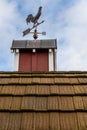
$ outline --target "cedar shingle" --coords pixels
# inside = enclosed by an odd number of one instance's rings
[[[2,90],[2,87],[4,86],[0,85],[0,94]]]
[[[50,93],[53,94],[59,94],[59,86],[57,85],[51,85],[50,88]]]
[[[49,130],[60,130],[60,124],[59,113],[57,112],[51,112],[49,117],[50,119],[49,118],[50,121],[49,126]]]
[[[6,77],[6,76],[10,76],[10,74],[9,73],[3,73],[3,72],[0,72],[0,77]],[[11,75],[13,75],[11,74]]]
[[[20,130],[21,122],[21,114],[19,113],[10,113],[9,115],[9,119],[8,130]]]
[[[70,84],[70,79],[68,78],[55,78],[55,83],[56,83],[67,84],[65,83]]]
[[[65,96],[67,97],[62,96],[60,97],[59,98],[59,109],[61,110],[68,111],[66,110],[70,111],[74,110],[73,98],[71,97],[69,97]]]
[[[34,110],[35,108],[35,97],[29,96],[25,96],[27,97],[23,97],[22,100],[21,106],[21,110]]]
[[[15,91],[15,86],[11,86],[7,85],[5,87],[5,84],[2,88],[0,93],[4,95],[9,95],[9,94],[13,95]]]
[[[11,81],[10,80],[9,78],[3,78],[5,77],[1,78],[0,79],[0,84],[7,84]]]
[[[40,82],[43,84],[43,83],[46,84],[53,84],[54,82],[54,78],[41,78]]]
[[[78,78],[74,77],[75,78],[68,78],[70,79],[70,83],[74,84],[78,84],[79,83]]]
[[[0,112],[0,130],[8,130],[9,118],[9,113],[4,113]]]
[[[24,95],[25,94],[25,90],[26,86],[16,86],[15,89],[14,95]]]
[[[64,85],[59,85],[59,92],[61,96],[62,94],[65,95],[72,95],[73,94],[74,96],[74,90],[72,85],[66,85],[68,86]]]
[[[35,130],[49,130],[49,114],[45,113],[36,113],[35,116]]]
[[[16,110],[20,111],[21,105],[21,97],[12,97],[11,108],[11,110]]]
[[[29,77],[28,79],[27,77],[25,78],[23,77],[19,79],[19,83],[22,84],[30,84],[32,82],[32,78]]]
[[[10,78],[9,81],[9,83],[15,84],[19,83],[19,78]]]
[[[60,113],[60,126],[61,130],[78,130],[78,128],[77,123],[78,123],[76,119],[76,114],[74,113]]]
[[[25,95],[35,95],[36,93],[36,87],[38,86],[34,85],[30,85],[29,87],[29,85],[25,87]]]
[[[79,82],[82,83],[87,83],[87,78],[83,77],[84,78],[78,78]]]
[[[87,96],[83,96],[82,98],[85,110],[87,110]]]
[[[79,130],[87,130],[87,112],[78,112],[77,115],[78,120],[78,124]]]
[[[74,90],[76,95],[77,94],[81,95],[85,94],[85,90],[83,86],[84,85],[74,85]]]
[[[26,112],[22,114],[21,126],[21,130],[34,130],[35,126],[34,121],[34,113],[30,112],[28,112],[30,113]]]
[[[36,94],[39,95],[49,95],[50,93],[49,87],[50,89],[49,85],[38,85],[36,88]]]
[[[12,97],[0,97],[0,110],[10,110],[12,99]]]
[[[59,108],[59,103],[58,98],[59,97],[55,96],[50,97],[52,96],[48,97],[48,110],[58,110]]]
[[[32,79],[32,83],[40,83],[40,78],[36,77],[38,78],[35,77],[33,78]]]
[[[46,97],[36,97],[35,100],[35,109],[38,111],[43,110],[41,111],[46,110],[47,110],[47,108],[48,98]]]
[[[84,108],[83,101],[81,96],[76,96],[72,97],[74,98],[74,105],[76,110],[84,110]]]
[[[82,85],[83,91],[84,89],[84,94],[87,94],[87,85]]]

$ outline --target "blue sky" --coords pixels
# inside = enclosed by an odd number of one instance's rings
[[[37,11],[39,6],[43,6],[42,12],[42,16],[41,14],[40,21],[45,19],[45,21],[42,25],[38,27],[39,32],[46,31],[47,36],[43,36],[39,35],[39,39],[57,39],[58,46],[57,61],[57,70],[62,71],[72,71],[76,70],[81,71],[87,71],[87,0],[52,0],[54,1],[48,0],[0,0],[0,71],[13,71],[14,65],[14,54],[12,54],[10,49],[12,44],[13,39],[14,40],[28,40],[33,39],[31,34],[24,37],[22,37],[22,33],[25,29],[29,28],[30,25],[27,26],[25,20],[28,14],[33,13],[31,14],[35,15]]]

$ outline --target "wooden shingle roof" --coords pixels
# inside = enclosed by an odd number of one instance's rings
[[[43,72],[37,73],[29,73],[9,72],[0,72],[0,130],[87,130],[87,72],[47,72],[41,73]]]
[[[17,49],[34,49],[32,48],[37,49],[57,49],[57,40],[55,39],[46,39],[42,40],[13,40],[11,49],[14,49],[12,50]]]

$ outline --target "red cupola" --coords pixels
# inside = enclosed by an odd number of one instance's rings
[[[56,56],[57,43],[56,39],[51,39],[49,40],[15,40],[13,41],[11,49],[13,50],[14,54],[14,71],[30,72],[35,71],[56,71],[56,65],[57,61]]]

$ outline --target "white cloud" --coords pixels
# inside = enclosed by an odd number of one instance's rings
[[[85,0],[81,0],[77,2],[76,3],[76,4],[70,8],[69,8],[64,12],[63,17],[64,21],[62,22],[64,22],[66,26],[61,30],[63,30],[62,34],[65,41],[64,41],[66,45],[66,47],[62,48],[64,51],[61,51],[61,47],[60,45],[60,50],[61,52],[59,54],[60,58],[60,62],[57,63],[60,63],[58,68],[61,70],[87,70],[87,54],[86,56],[87,50],[87,35],[86,37],[87,31],[87,1]]]
[[[18,18],[20,17],[16,9],[16,3],[14,2],[10,2],[10,3],[5,0],[1,1],[0,2],[0,71],[5,70],[12,70],[13,68],[13,59],[12,59],[13,57],[10,51],[10,49],[12,42],[13,38],[16,37],[17,33],[18,35],[17,28],[18,24],[19,26],[18,22]],[[20,18],[19,21],[20,23]]]

